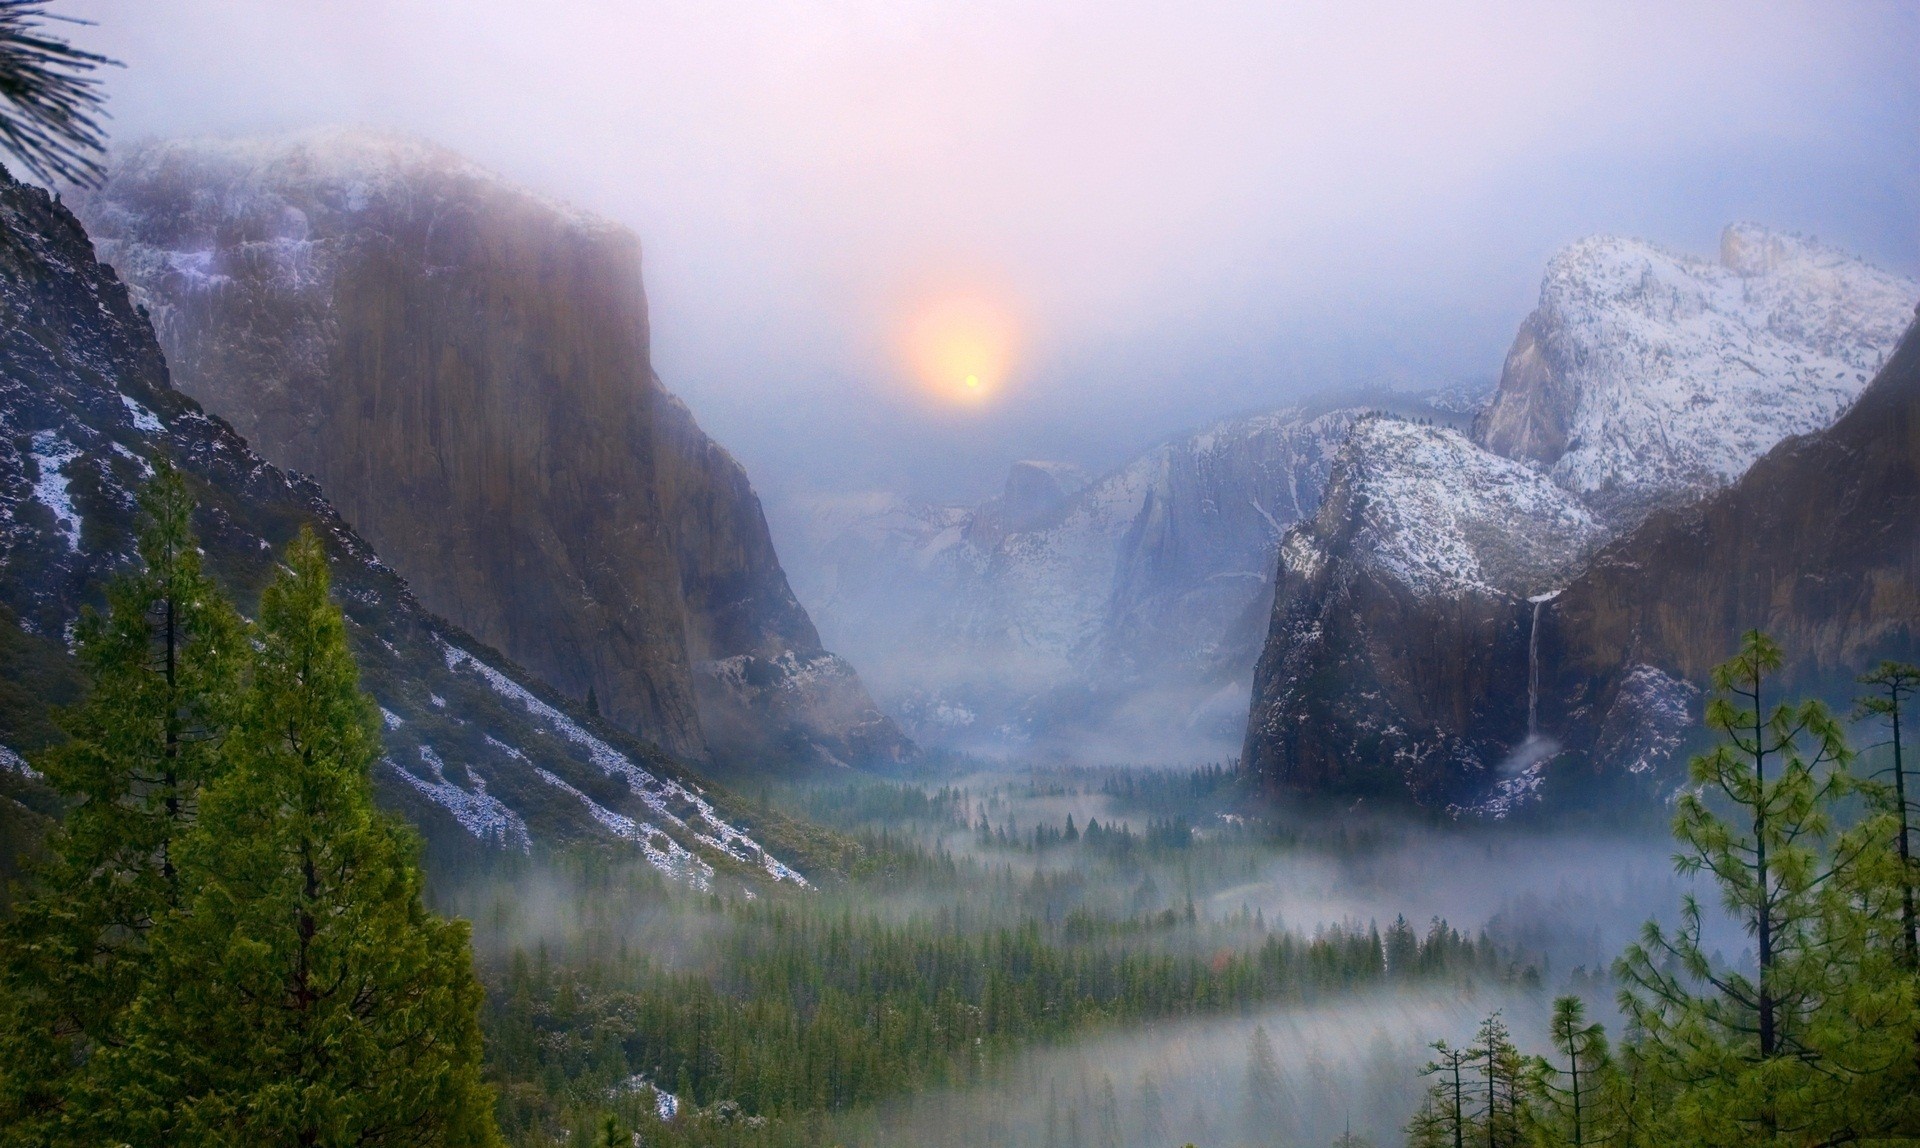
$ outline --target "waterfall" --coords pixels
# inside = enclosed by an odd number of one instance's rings
[[[1539,635],[1541,609],[1553,595],[1541,595],[1533,598],[1533,608],[1529,641],[1527,740],[1532,742],[1538,735]]]

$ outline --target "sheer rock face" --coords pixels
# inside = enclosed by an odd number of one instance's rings
[[[907,745],[872,706],[852,669],[822,650],[813,625],[788,588],[754,493],[738,463],[704,434],[652,372],[639,246],[630,232],[515,189],[443,150],[405,139],[338,131],[267,141],[187,141],[147,145],[117,159],[112,181],[77,207],[151,316],[180,387],[220,413],[275,463],[314,475],[344,516],[411,581],[421,599],[577,699],[592,691],[608,717],[683,754],[732,756],[776,743],[839,759],[898,755]],[[722,663],[746,657],[771,667],[758,693],[723,688]],[[830,665],[834,673],[795,677],[785,667]]]
[[[1793,640],[1797,605],[1757,611],[1755,595],[1776,594],[1808,603],[1835,589],[1734,588],[1759,576],[1744,567],[1697,569],[1698,608],[1669,595],[1692,550],[1681,526],[1626,557],[1602,557],[1576,587],[1612,571],[1603,606],[1592,588],[1538,602],[1575,579],[1604,542],[1620,538],[1609,556],[1740,477],[1778,442],[1826,427],[1855,400],[1901,335],[1920,287],[1808,242],[1744,224],[1726,229],[1718,264],[1674,255],[1644,243],[1607,238],[1580,242],[1552,260],[1537,309],[1521,327],[1494,398],[1476,417],[1473,436],[1416,459],[1399,439],[1356,433],[1343,450],[1320,515],[1285,542],[1265,652],[1256,673],[1245,756],[1272,786],[1312,794],[1365,794],[1500,814],[1545,794],[1554,773],[1658,774],[1697,716],[1700,684],[1747,624],[1769,625]],[[1504,506],[1474,494],[1493,475],[1532,474],[1529,503]],[[1793,531],[1752,509],[1749,564]],[[1579,529],[1554,529],[1537,514],[1556,505]],[[1643,592],[1673,616],[1655,620],[1635,604]],[[1820,622],[1821,641],[1865,649]],[[1783,483],[1771,495],[1799,507],[1801,497]],[[1754,619],[1725,633],[1734,614]],[[1656,637],[1677,625],[1687,638]],[[1580,670],[1555,666],[1572,655]]]
[[[102,607],[106,581],[136,562],[137,491],[163,456],[181,468],[199,504],[194,523],[209,569],[249,614],[296,531],[311,527],[324,544],[363,686],[380,704],[385,755],[373,771],[380,798],[422,827],[434,859],[487,850],[530,851],[588,840],[632,855],[691,885],[805,881],[767,845],[798,861],[807,831],[759,813],[751,837],[735,801],[704,786],[655,745],[609,725],[419,603],[403,580],[346,524],[311,480],[262,460],[231,427],[172,386],[160,345],[114,270],[99,261],[84,229],[55,199],[0,172],[0,628],[0,801],[34,781],[19,753],[40,748],[53,735],[46,711],[72,672],[66,644],[83,606]]]
[[[1747,629],[1765,629],[1781,643],[1790,660],[1781,689],[1826,694],[1842,705],[1854,695],[1853,678],[1883,658],[1920,661],[1920,324],[1914,325],[1856,403],[1830,429],[1781,442],[1731,486],[1690,507],[1654,514],[1637,530],[1607,547],[1545,612],[1541,638],[1541,725],[1559,733],[1587,769],[1619,767],[1612,742],[1625,730],[1658,740],[1662,719],[1627,720],[1646,704],[1649,671],[1666,678],[1668,695],[1694,700],[1713,666],[1729,657]],[[1625,765],[1643,772],[1665,763],[1667,754],[1626,755]]]
[[[1547,267],[1538,308],[1521,326],[1493,401],[1478,418],[1475,439],[1494,453],[1535,463],[1622,529],[1633,525],[1655,508],[1687,504],[1737,478],[1781,438],[1824,428],[1858,395],[1905,327],[1916,284],[1810,241],[1742,223],[1725,229],[1717,263],[1671,253],[1645,242],[1607,237],[1584,240],[1559,253]]]
[[[1527,735],[1527,678],[1532,598],[1560,586],[1606,535],[1585,505],[1524,464],[1488,454],[1454,431],[1374,416],[1356,424],[1339,456],[1318,514],[1289,533],[1282,547],[1268,642],[1254,676],[1253,704],[1244,761],[1276,788],[1315,793],[1415,799],[1431,805],[1462,801],[1497,782],[1496,768]]]

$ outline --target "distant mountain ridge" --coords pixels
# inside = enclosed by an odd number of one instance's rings
[[[1336,465],[1331,488],[1350,492],[1288,535],[1242,754],[1248,767],[1280,791],[1406,801],[1503,815],[1545,793],[1546,778],[1578,758],[1596,771],[1651,772],[1673,752],[1693,717],[1705,668],[1733,647],[1704,643],[1682,662],[1667,654],[1605,671],[1604,699],[1580,703],[1578,722],[1555,710],[1549,678],[1559,621],[1579,598],[1562,598],[1617,553],[1670,514],[1748,483],[1748,467],[1782,441],[1821,431],[1852,404],[1906,330],[1920,286],[1803,239],[1740,224],[1725,230],[1719,264],[1675,255],[1638,241],[1603,238],[1578,242],[1549,263],[1539,307],[1521,327],[1493,398],[1474,420],[1474,442],[1449,442],[1452,464],[1407,470],[1401,432],[1357,434]],[[1495,550],[1540,550],[1536,576],[1506,580],[1458,577],[1482,556],[1474,535],[1514,542]],[[1528,507],[1469,514],[1514,466],[1535,474],[1542,489]],[[1639,616],[1622,566],[1607,616]],[[1588,515],[1589,528],[1559,532],[1538,517]],[[1651,584],[1665,559],[1656,548],[1635,553]],[[1613,656],[1605,641],[1581,654],[1591,668]],[[1637,632],[1616,631],[1620,649],[1641,645]],[[1758,611],[1750,625],[1779,623]]]
[[[1159,761],[1231,756],[1241,734],[1248,677],[1260,650],[1274,556],[1286,527],[1317,508],[1335,453],[1355,420],[1371,407],[1392,407],[1429,420],[1461,421],[1457,412],[1413,395],[1363,394],[1231,418],[1168,440],[1096,479],[1063,464],[1015,463],[1003,494],[976,506],[915,506],[885,495],[825,500],[814,508],[806,592],[827,629],[896,691],[884,699],[922,741],[1095,760]]]
[[[911,749],[848,664],[823,648],[811,620],[790,591],[748,476],[654,375],[638,241],[627,230],[514,187],[447,150],[405,137],[333,128],[268,139],[162,141],[117,154],[107,185],[74,205],[153,321],[179,387],[233,423],[268,459],[316,477],[344,517],[411,581],[421,599],[578,699],[677,753],[751,771],[778,762],[894,760]]]

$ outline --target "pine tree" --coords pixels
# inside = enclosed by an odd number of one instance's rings
[[[1524,1100],[1523,1063],[1497,1010],[1482,1022],[1475,1036],[1472,1055],[1480,1080],[1477,1092],[1481,1105],[1480,1142],[1488,1148],[1509,1148],[1521,1142],[1519,1112]]]
[[[1752,1143],[1805,1135],[1814,1121],[1815,1091],[1836,1035],[1812,1022],[1834,988],[1832,957],[1823,938],[1823,916],[1860,850],[1830,851],[1833,804],[1854,787],[1844,768],[1851,757],[1837,722],[1822,703],[1769,703],[1767,690],[1783,661],[1779,646],[1757,631],[1746,634],[1739,654],[1713,671],[1716,691],[1705,718],[1723,743],[1690,763],[1695,789],[1681,795],[1674,831],[1683,849],[1675,861],[1683,874],[1707,873],[1721,888],[1725,907],[1756,940],[1757,968],[1754,977],[1714,964],[1702,937],[1702,911],[1691,895],[1684,902],[1682,928],[1670,935],[1651,922],[1618,964],[1623,1008],[1640,1032],[1654,1077],[1678,1088],[1664,1108],[1679,1133],[1703,1143]],[[1709,798],[1731,807],[1733,818],[1722,818],[1709,804]]]
[[[99,78],[91,73],[117,63],[100,55],[76,49],[45,26],[46,14],[46,0],[0,0],[0,109],[0,144],[33,174],[49,183],[64,181],[87,187],[97,186],[106,173],[99,157],[107,144],[101,124],[104,100]]]
[[[1603,1025],[1586,1023],[1583,1003],[1578,997],[1564,996],[1555,1000],[1549,1035],[1555,1051],[1555,1060],[1540,1062],[1534,1093],[1539,1102],[1538,1111],[1530,1111],[1529,1120],[1536,1143],[1586,1148],[1605,1141],[1603,1108],[1610,1058]]]
[[[1910,841],[1913,809],[1905,778],[1902,718],[1905,705],[1920,687],[1920,667],[1888,661],[1860,679],[1861,683],[1873,688],[1873,693],[1859,700],[1859,711],[1865,716],[1877,717],[1887,722],[1891,755],[1892,805],[1897,834],[1898,882],[1905,962],[1909,971],[1920,971],[1920,927],[1916,923],[1916,898],[1914,864]]]
[[[106,616],[86,610],[77,628],[79,660],[91,684],[85,701],[61,719],[69,740],[39,760],[48,782],[73,802],[26,899],[0,935],[0,1143],[42,1143],[69,1135],[88,1141],[85,1114],[100,1105],[87,1099],[97,1051],[119,1045],[126,1008],[136,993],[153,922],[179,902],[178,840],[194,822],[202,789],[225,769],[224,743],[237,712],[246,627],[204,570],[190,524],[194,503],[181,473],[163,461],[142,494],[141,568],[108,586]]]
[[[319,541],[305,531],[288,550],[289,568],[263,594],[249,689],[229,747],[235,765],[203,795],[199,824],[181,845],[182,902],[153,930],[153,971],[132,1008],[128,1046],[112,1053],[110,1070],[126,1139],[135,1144],[487,1145],[496,1143],[489,1090],[480,1082],[479,987],[473,975],[464,924],[436,919],[423,906],[412,835],[373,807],[369,767],[380,750],[373,705],[360,691],[341,613],[329,600],[325,557]]]
[[[1466,1070],[1473,1058],[1472,1049],[1454,1049],[1445,1040],[1432,1043],[1436,1057],[1421,1069],[1421,1075],[1436,1078],[1425,1094],[1422,1104],[1407,1129],[1408,1143],[1413,1148],[1465,1148],[1472,1127],[1468,1109]]]

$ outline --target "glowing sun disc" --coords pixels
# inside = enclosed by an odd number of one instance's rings
[[[969,405],[981,404],[1003,389],[1015,351],[1017,326],[1008,310],[988,300],[970,296],[950,296],[928,303],[913,313],[904,327],[903,348],[913,375],[927,393],[944,402]]]

